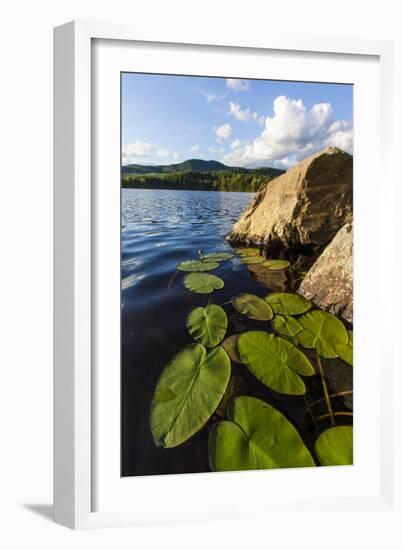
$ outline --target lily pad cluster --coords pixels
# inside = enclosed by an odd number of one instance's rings
[[[199,250],[199,258],[185,260],[179,263],[176,267],[178,271],[190,273],[184,278],[183,282],[186,288],[191,291],[200,294],[209,294],[224,287],[224,281],[215,275],[210,274],[205,272],[216,270],[220,265],[220,262],[231,259],[234,255],[230,252],[224,251],[213,252],[205,255]]]
[[[286,269],[290,266],[290,262],[288,260],[280,259],[268,259],[261,255],[259,249],[255,248],[239,248],[234,251],[240,258],[243,263],[248,264],[259,264],[263,267],[273,271],[278,270]]]
[[[192,308],[187,317],[186,327],[192,342],[173,357],[163,370],[155,389],[151,407],[151,430],[156,445],[167,448],[181,445],[207,426],[209,433],[208,451],[212,470],[219,471],[352,464],[353,456],[352,426],[335,424],[322,361],[337,358],[352,366],[353,333],[334,315],[314,308],[310,301],[293,293],[271,293],[263,296],[243,292],[222,305],[211,303],[211,295],[206,306]],[[299,431],[283,413],[261,399],[247,395],[231,398],[234,367],[246,369],[261,384],[277,394],[301,399],[307,392],[306,384],[312,376],[320,376],[327,405],[331,422],[319,428],[314,444],[309,446]],[[218,268],[221,262],[234,258],[232,252],[220,251],[204,255],[200,252],[198,259],[185,260],[178,264],[177,270],[187,272],[182,282],[189,291],[199,294],[210,294],[225,287],[221,278],[206,272]],[[265,259],[257,248],[241,248],[234,251],[244,264],[258,264],[268,269],[286,269],[289,265],[287,260]],[[231,310],[258,326],[256,330],[246,330],[239,334],[228,333]]]
[[[283,414],[270,405],[257,398],[246,396],[241,396],[232,400],[228,407],[227,416],[228,420],[216,423],[210,432],[209,439],[209,453],[211,466],[214,471],[228,471],[251,470],[296,467],[311,467],[316,466],[315,457],[307,447],[297,430]],[[315,442],[315,453],[319,464],[324,466],[335,465],[349,465],[353,463],[352,447],[353,435],[351,426],[339,426],[323,431]]]

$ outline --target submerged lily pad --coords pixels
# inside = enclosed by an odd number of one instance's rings
[[[214,252],[203,256],[203,261],[211,261],[216,262],[223,261],[229,259],[233,257],[233,254],[229,252],[223,252]]]
[[[252,255],[254,256],[241,256],[241,261],[246,264],[261,264],[263,261],[264,263],[264,258],[262,256],[256,255]]]
[[[316,466],[313,458],[294,426],[290,423],[284,415],[263,401],[252,397],[241,396],[234,399],[228,408],[228,419],[214,425],[209,436],[209,456],[212,469],[216,471],[231,471],[297,467],[307,467]]]
[[[344,325],[338,318],[331,314],[320,310],[316,310],[307,313],[300,317],[299,322],[303,325],[303,330],[296,335],[298,342],[304,347],[310,349],[315,349],[319,355],[325,358],[336,358],[337,354],[334,347],[339,344],[346,345],[349,339],[347,331]]]
[[[177,265],[177,269],[181,271],[190,272],[197,272],[210,271],[215,269],[220,266],[218,262],[198,260],[186,260],[181,262]]]
[[[184,279],[184,284],[187,289],[193,292],[201,294],[207,294],[212,292],[215,290],[224,288],[224,281],[220,278],[216,276],[210,274],[204,273],[189,273]]]
[[[273,316],[273,312],[271,308],[263,299],[251,294],[243,293],[238,296],[234,297],[231,301],[234,307],[237,311],[251,319],[265,321],[271,320]]]
[[[220,343],[223,339],[227,330],[228,320],[227,316],[223,308],[214,304],[212,304],[205,307],[198,307],[192,310],[188,316],[187,321],[187,327],[192,337],[197,341],[207,347],[210,348],[214,347]]]
[[[296,294],[288,293],[271,293],[266,296],[265,299],[270,305],[275,313],[289,315],[298,315],[304,313],[312,308],[312,302]]]
[[[353,431],[352,426],[336,426],[328,429],[320,434],[315,444],[315,451],[321,465],[325,466],[340,465],[353,465]]]
[[[240,364],[242,363],[241,359],[239,355],[238,346],[238,342],[239,334],[235,334],[227,337],[221,344],[221,345],[225,350],[228,355],[233,362]]]
[[[279,270],[287,268],[290,266],[290,262],[286,260],[273,259],[271,260],[265,260],[261,265],[266,268],[270,270]]]
[[[176,447],[188,439],[202,428],[217,408],[225,392],[230,376],[231,371],[229,358],[223,349],[219,347],[207,353],[205,348],[199,344],[194,344],[188,346],[175,355],[163,371],[157,383],[152,403],[151,414],[151,428],[155,443],[159,446],[166,447]]]
[[[237,248],[235,251],[235,253],[241,256],[247,256],[260,255],[260,250],[257,248]]]
[[[242,361],[254,375],[265,385],[279,393],[293,395],[304,395],[306,390],[304,382],[300,376],[312,376],[315,372],[313,366],[305,355],[292,343],[282,338],[263,331],[249,331],[240,335],[238,342],[239,353]]]
[[[273,329],[279,334],[284,337],[290,340],[296,345],[299,343],[295,337],[303,328],[299,321],[291,316],[287,315],[281,316],[283,315],[276,314],[272,322]]]
[[[345,362],[352,366],[353,366],[353,331],[348,331],[349,340],[347,344],[336,344],[334,347],[335,351],[339,357],[341,359]]]

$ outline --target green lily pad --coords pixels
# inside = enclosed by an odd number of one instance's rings
[[[318,310],[306,313],[298,319],[304,329],[296,335],[298,342],[304,347],[310,349],[315,349],[319,355],[325,358],[336,358],[337,354],[334,347],[339,344],[346,345],[349,339],[347,331],[343,323],[332,314]]]
[[[229,358],[222,348],[218,347],[207,353],[205,348],[199,344],[194,344],[188,346],[175,355],[163,371],[157,383],[151,407],[151,429],[156,445],[164,447],[176,447],[188,439],[202,428],[217,408],[224,394],[229,381],[231,370]]]
[[[271,260],[265,260],[261,265],[266,268],[270,270],[279,270],[287,268],[290,266],[290,262],[286,260],[273,259]]]
[[[209,261],[218,262],[233,258],[233,254],[229,252],[213,252],[203,256],[203,261]]]
[[[262,383],[279,393],[291,395],[304,395],[306,390],[304,382],[300,376],[310,376],[315,374],[315,370],[306,356],[294,345],[285,339],[263,331],[249,331],[240,335],[238,342],[238,349],[242,361],[247,367]]]
[[[210,271],[215,269],[220,266],[218,262],[198,260],[186,260],[181,262],[177,265],[177,269],[181,271],[190,272],[197,272]]]
[[[247,317],[251,319],[265,321],[271,320],[273,316],[273,312],[270,306],[263,299],[251,294],[244,293],[232,298],[231,302],[236,310]]]
[[[299,343],[295,337],[303,328],[299,321],[291,316],[287,315],[282,316],[282,315],[277,314],[272,321],[273,328],[277,333],[293,342],[296,346]]]
[[[238,346],[238,342],[239,334],[235,334],[227,337],[221,344],[221,345],[225,350],[228,355],[233,362],[240,364],[242,363],[241,359],[239,355]]]
[[[247,256],[260,255],[260,250],[257,248],[237,248],[235,251],[236,254],[243,256]]]
[[[207,294],[212,292],[215,290],[224,288],[224,281],[220,278],[216,276],[210,274],[204,273],[191,273],[186,275],[184,279],[184,284],[187,289],[193,292],[201,294]]]
[[[315,451],[321,465],[325,466],[340,465],[353,465],[353,431],[352,426],[336,426],[328,429],[320,434],[315,444]]]
[[[353,366],[353,331],[348,331],[349,340],[347,344],[336,344],[334,347],[335,351],[339,357],[341,359],[345,362],[352,366]]]
[[[312,308],[312,302],[296,294],[288,293],[271,293],[266,296],[265,299],[270,305],[275,313],[289,315],[298,315],[304,313]]]
[[[242,396],[234,399],[228,408],[228,419],[214,425],[209,436],[209,456],[212,469],[216,471],[232,471],[266,469],[294,467],[314,467],[315,463],[311,454],[305,445],[295,427],[288,421],[286,417],[270,405],[258,399],[251,397]]]
[[[260,264],[264,262],[264,258],[262,256],[254,255],[252,256],[241,256],[241,261],[246,264]]]
[[[192,310],[188,316],[187,321],[187,327],[192,337],[197,341],[207,347],[210,348],[214,347],[220,343],[223,339],[227,330],[228,320],[227,316],[223,308],[214,304],[212,304],[205,307],[198,307]]]

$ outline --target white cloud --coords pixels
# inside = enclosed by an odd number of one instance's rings
[[[259,122],[259,117],[257,112],[252,112],[249,108],[242,110],[239,103],[231,102],[230,101],[229,106],[230,107],[229,114],[233,116],[238,120],[243,121],[254,121]]]
[[[122,149],[122,164],[125,165],[135,163],[141,161],[151,156],[155,150],[155,146],[147,142],[142,142],[138,140],[136,141],[125,145]]]
[[[231,128],[230,124],[227,123],[223,125],[218,127],[214,127],[215,132],[218,139],[220,140],[229,138],[232,132],[232,128]]]
[[[209,103],[214,101],[218,98],[217,97],[216,95],[211,93],[205,92],[201,90],[200,92],[203,94],[206,99],[207,102]]]
[[[134,157],[146,157],[150,155],[154,146],[147,142],[136,141],[136,142],[128,144],[123,148],[123,156]]]
[[[197,144],[194,145],[190,147],[190,152],[194,153],[199,151],[199,145]]]
[[[203,95],[208,103],[224,99],[226,97],[228,92],[221,94],[210,93],[198,88],[196,88],[197,91]]]
[[[247,166],[269,165],[287,168],[307,156],[327,146],[333,145],[352,153],[353,137],[351,122],[339,120],[334,122],[332,106],[328,103],[315,104],[312,108],[307,109],[302,100],[293,100],[283,96],[278,96],[274,101],[274,115],[265,119],[263,131],[252,141],[232,147],[232,151],[223,157],[223,161],[234,165]]]
[[[329,135],[328,141],[328,145],[334,146],[351,153],[353,152],[353,130],[351,121],[338,120],[331,125],[328,131]]]
[[[231,149],[238,149],[241,145],[241,141],[238,139],[237,139],[233,141],[230,146]]]
[[[175,152],[174,151],[172,155],[174,159],[174,160],[178,160],[179,156],[180,158],[181,153],[176,151]]]
[[[246,80],[240,79],[228,78],[227,77],[226,82],[227,87],[234,91],[247,91],[250,87],[250,83]]]
[[[147,142],[138,141],[124,145],[122,149],[122,164],[125,165],[134,163],[143,162],[147,159],[147,163],[156,163],[156,157],[161,158],[167,158],[170,154],[169,150],[158,145]]]

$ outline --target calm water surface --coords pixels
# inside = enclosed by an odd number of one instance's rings
[[[179,273],[172,279],[179,261],[197,257],[198,250],[202,249],[204,253],[232,249],[224,238],[254,196],[250,193],[148,190],[124,189],[122,193],[122,440],[122,476],[210,471],[207,452],[208,426],[180,447],[172,449],[157,449],[151,436],[149,416],[152,397],[157,380],[164,367],[174,354],[192,341],[186,329],[186,317],[193,307],[207,305],[209,295],[192,294],[183,285],[183,273]],[[212,302],[223,305],[239,292],[250,292],[263,297],[271,290],[276,291],[292,290],[296,287],[301,272],[311,265],[314,259],[301,256],[290,258],[294,269],[278,272],[270,272],[258,266],[245,266],[236,258],[222,263],[213,273],[225,280],[225,287],[211,294]],[[249,394],[270,402],[285,413],[296,426],[304,430],[305,439],[315,436],[304,413],[305,403],[303,398],[282,398],[258,382],[240,365],[233,365],[232,395]],[[271,331],[269,323],[247,321],[226,303],[225,308],[229,318],[229,335],[252,327]],[[339,390],[352,384],[348,378],[352,369],[336,361],[334,371],[345,373],[346,379],[335,381],[335,387]],[[316,379],[310,382],[310,399],[320,398],[322,394]],[[332,371],[328,368],[331,385]]]

